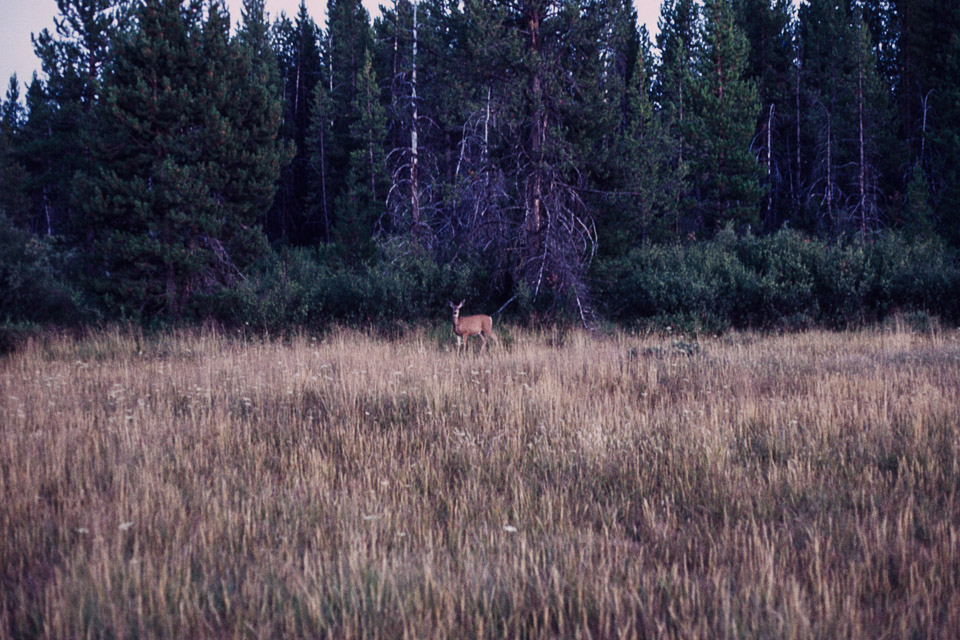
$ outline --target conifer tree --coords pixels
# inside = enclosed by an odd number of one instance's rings
[[[330,147],[333,136],[333,123],[332,100],[326,83],[318,82],[314,91],[312,117],[308,130],[306,142],[309,154],[310,180],[309,218],[319,221],[322,228],[322,239],[326,242],[330,242],[333,216],[332,209],[332,201],[335,196],[335,190],[331,180]]]
[[[810,145],[812,153],[806,164],[812,170],[807,182],[810,208],[820,220],[820,227],[833,233],[855,232],[864,237],[877,226],[879,219],[882,131],[892,126],[887,111],[889,98],[877,70],[877,62],[867,27],[857,9],[850,13],[845,5],[823,0],[812,0],[801,7],[799,14],[805,87],[812,105],[807,118],[814,144]]]
[[[98,110],[98,142],[91,167],[77,177],[77,200],[81,205],[80,239],[87,245],[89,283],[114,310],[143,317],[161,313],[176,317],[182,314],[194,293],[210,290],[242,276],[243,268],[267,248],[255,220],[266,205],[277,176],[276,110],[269,100],[249,99],[255,65],[239,43],[231,41],[229,17],[219,2],[210,2],[205,16],[201,0],[146,0],[137,8],[137,28],[119,41],[114,62],[105,82],[102,108]]]
[[[305,1],[301,0],[295,21],[283,20],[278,27],[280,71],[284,85],[282,137],[292,150],[292,159],[283,166],[278,193],[267,220],[267,231],[270,237],[293,243],[309,243],[324,232],[319,221],[307,218],[312,190],[313,178],[310,166],[310,152],[307,145],[308,130],[313,120],[312,110],[316,84],[322,81],[320,38],[319,29],[307,10]]]
[[[68,229],[70,195],[66,188],[76,167],[77,138],[75,130],[65,131],[62,125],[70,122],[69,118],[62,118],[57,104],[50,95],[35,72],[26,92],[26,119],[17,138],[15,152],[26,170],[25,189],[29,211],[25,217],[27,229],[40,235],[54,235]],[[66,107],[65,111],[69,112],[71,107]]]
[[[909,144],[908,164],[921,167],[930,191],[931,205],[941,233],[954,246],[960,246],[960,36],[960,5],[952,0],[893,0],[897,80],[895,93],[899,117],[900,137]],[[918,177],[911,171],[909,176],[916,192]]]
[[[848,60],[843,48],[850,40],[847,30],[845,8],[825,0],[815,0],[800,7],[798,12],[803,74],[803,90],[808,97],[810,107],[806,116],[806,130],[813,143],[806,146],[804,165],[808,171],[804,181],[807,191],[806,200],[811,219],[809,227],[832,232],[839,227],[845,200],[838,173],[841,164],[839,138],[845,129],[842,119],[848,110],[843,90],[844,70]]]
[[[29,227],[29,205],[25,190],[27,176],[24,168],[18,157],[17,148],[18,139],[23,128],[25,117],[23,106],[20,101],[20,88],[16,74],[12,74],[4,100],[0,102],[0,214],[9,218],[21,229]]]
[[[383,142],[386,132],[386,119],[384,107],[380,103],[380,93],[372,63],[371,53],[367,51],[364,58],[364,63],[355,80],[356,92],[352,112],[358,115],[351,128],[351,136],[360,143],[350,154],[345,190],[337,198],[337,222],[334,235],[344,255],[352,259],[363,259],[371,255],[374,226],[383,212],[386,183]]]
[[[700,228],[712,234],[730,222],[740,229],[751,226],[756,230],[758,221],[758,206],[762,193],[758,163],[751,150],[754,126],[759,111],[756,84],[745,77],[748,52],[746,39],[736,25],[730,0],[705,0],[703,10],[703,26],[696,61],[697,81],[691,94],[690,116],[686,121],[683,129],[690,146],[691,182]]]
[[[879,206],[881,170],[879,149],[883,132],[889,130],[887,107],[888,97],[878,73],[878,65],[875,51],[872,46],[870,32],[861,14],[855,14],[853,65],[851,81],[855,114],[855,175],[851,177],[854,184],[851,189],[854,194],[853,218],[861,239],[865,240],[868,232],[879,228],[880,218]]]
[[[236,132],[236,163],[242,164],[246,175],[234,179],[234,183],[244,190],[235,194],[235,199],[250,208],[249,214],[261,219],[265,218],[274,201],[277,190],[277,177],[293,158],[294,149],[288,142],[280,139],[283,111],[283,88],[276,57],[270,38],[270,27],[266,20],[264,0],[243,0],[242,23],[236,37],[236,83],[233,89],[234,100],[225,105]]]
[[[792,218],[798,198],[791,192],[799,186],[790,182],[796,175],[797,124],[802,111],[797,102],[797,70],[795,66],[796,54],[790,0],[734,0],[733,7],[737,25],[745,35],[749,45],[748,63],[743,75],[757,84],[760,107],[754,135],[754,145],[764,176],[766,192],[761,201],[761,216],[764,228],[771,231]]]
[[[692,89],[694,53],[698,43],[699,5],[693,0],[665,0],[662,5],[657,44],[661,56],[654,86],[654,101],[670,136],[675,142],[675,148],[672,154],[672,170],[681,175],[688,175],[689,171],[686,135],[684,129],[689,118],[690,102],[690,93]],[[690,214],[692,206],[685,189],[677,190],[677,199],[673,207],[672,227],[676,237],[693,230]]]
[[[348,174],[354,164],[352,154],[366,145],[365,138],[357,136],[356,122],[361,116],[358,106],[358,78],[364,77],[366,57],[372,54],[372,36],[368,13],[359,0],[330,0],[328,7],[328,18],[323,65],[330,98],[331,134],[328,149],[329,184],[334,188],[334,201],[345,191],[351,189],[351,180]],[[371,62],[370,73],[374,72]]]
[[[648,74],[650,49],[645,37],[641,42],[625,95],[624,108],[614,155],[610,161],[611,168],[617,176],[616,183],[617,190],[613,209],[623,212],[618,216],[608,214],[598,219],[599,254],[603,256],[617,256],[645,243],[666,241],[674,237],[672,212],[683,184],[683,176],[673,159],[677,143],[662,120],[662,114],[656,111],[650,94],[651,84]]]
[[[21,146],[30,175],[29,187],[36,232],[50,234],[67,231],[72,217],[71,188],[74,173],[90,162],[92,111],[100,96],[100,84],[103,73],[110,60],[114,40],[127,21],[130,3],[126,0],[57,0],[58,16],[54,18],[54,34],[45,28],[34,39],[34,48],[47,79],[32,88],[31,103],[39,108],[29,110],[29,122]]]
[[[518,205],[496,210],[496,224],[512,245],[504,252],[511,258],[514,278],[526,283],[534,298],[546,291],[551,302],[572,302],[585,322],[589,315],[584,274],[597,247],[593,207],[583,195],[596,186],[591,160],[602,156],[604,141],[612,145],[622,103],[623,77],[613,79],[614,67],[610,65],[620,31],[615,28],[624,4],[613,0],[562,2],[532,0],[523,2],[463,3],[476,67],[481,70],[481,82],[488,83],[499,120],[489,149],[504,176],[505,202]]]

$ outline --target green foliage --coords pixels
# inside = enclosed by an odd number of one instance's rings
[[[605,159],[614,193],[609,197],[610,205],[596,215],[599,251],[602,256],[619,256],[639,243],[664,241],[671,237],[677,201],[684,179],[683,170],[676,167],[673,157],[679,141],[670,133],[660,114],[656,113],[650,95],[647,67],[651,56],[649,39],[645,35],[640,39],[634,67],[624,94],[624,107],[616,142]]]
[[[635,250],[623,259],[599,265],[596,272],[601,298],[608,316],[621,322],[672,325],[688,330],[718,331],[733,327],[802,328],[816,325],[842,327],[880,320],[896,312],[925,312],[953,320],[960,317],[960,267],[955,254],[936,241],[910,241],[896,234],[885,235],[873,243],[826,244],[789,230],[767,237],[736,237],[727,229],[712,242],[687,246],[657,246]]]
[[[386,120],[383,107],[379,103],[379,92],[370,54],[368,50],[364,56],[364,64],[356,78],[356,94],[352,109],[358,116],[351,126],[351,134],[358,146],[349,155],[348,171],[343,193],[337,198],[336,207],[337,222],[334,232],[334,237],[346,260],[363,260],[369,257],[373,250],[372,236],[377,219],[383,211],[383,196],[388,189],[384,167],[384,152],[382,142],[386,128]]]
[[[94,107],[101,96],[103,74],[114,55],[114,43],[126,24],[132,2],[125,0],[57,0],[58,15],[54,17],[54,32],[45,29],[31,39],[45,78],[41,81],[35,73],[27,95],[28,117],[17,143],[17,150],[29,175],[24,187],[30,201],[30,228],[47,235],[69,233],[76,210],[71,199],[74,173],[89,166],[95,133]]]
[[[0,212],[0,322],[6,324],[28,322],[44,323],[49,322],[68,324],[83,319],[83,310],[79,294],[63,277],[63,268],[59,256],[49,242],[45,242],[15,227],[10,219]]]
[[[705,20],[702,27],[701,44],[695,64],[698,80],[691,93],[691,116],[682,127],[691,147],[690,174],[699,228],[711,234],[730,222],[741,228],[758,225],[758,203],[762,194],[759,167],[750,149],[756,116],[759,108],[756,83],[745,76],[748,59],[748,42],[734,21],[733,9],[728,0],[706,0],[703,9]]]
[[[468,298],[477,305],[487,304],[489,274],[475,262],[469,261],[453,266],[439,264],[427,255],[418,253],[402,253],[390,247],[379,247],[374,260],[357,264],[345,263],[335,247],[327,246],[313,249],[289,248],[261,262],[248,278],[231,288],[196,297],[193,308],[196,315],[208,314],[226,325],[251,325],[258,329],[280,331],[295,327],[323,328],[335,323],[389,327],[437,322],[447,318],[447,300]]]
[[[117,43],[116,56],[106,81],[97,120],[99,136],[92,163],[76,179],[76,198],[82,213],[78,223],[78,241],[87,246],[89,284],[115,312],[148,318],[160,314],[178,317],[193,292],[213,289],[242,275],[242,270],[268,248],[256,220],[271,202],[283,150],[276,140],[280,117],[275,96],[270,94],[270,73],[251,45],[230,37],[230,17],[219,3],[150,0],[137,7],[137,29]]]
[[[24,167],[17,156],[16,143],[24,123],[24,109],[20,102],[19,83],[15,73],[10,79],[5,99],[0,102],[0,211],[16,222],[23,228],[28,227],[29,208],[25,186],[27,176]]]
[[[310,169],[309,152],[307,141],[309,128],[318,115],[313,108],[313,96],[316,86],[323,81],[321,68],[320,29],[308,13],[305,2],[301,2],[294,22],[284,15],[273,27],[279,75],[282,79],[283,113],[280,135],[290,150],[291,156],[282,169],[276,199],[266,217],[265,227],[270,238],[299,243],[327,233],[327,228],[318,231],[317,220],[310,220],[308,206],[310,193],[315,176]]]
[[[906,190],[906,194],[902,216],[902,223],[905,230],[909,235],[930,238],[934,236],[935,227],[931,199],[930,186],[922,167],[918,163],[913,169]]]

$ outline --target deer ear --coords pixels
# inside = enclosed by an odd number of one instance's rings
[[[457,306],[462,306],[464,304],[465,300],[464,298]]]

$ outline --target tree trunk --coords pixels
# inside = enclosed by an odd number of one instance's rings
[[[419,235],[420,223],[420,211],[418,175],[418,107],[417,84],[417,66],[418,26],[417,17],[418,1],[413,0],[413,43],[412,47],[411,98],[412,115],[410,132],[411,142],[410,151],[411,155],[410,168],[410,194],[411,216],[415,235]]]
[[[768,226],[771,230],[776,222],[772,219],[773,213],[773,196],[772,173],[772,123],[775,107],[774,103],[771,103],[768,114],[767,124],[766,159],[768,184],[767,205],[767,220]]]
[[[528,143],[528,160],[533,166],[527,181],[526,229],[528,244],[527,258],[532,259],[543,254],[543,243],[542,233],[543,223],[543,144],[546,132],[546,117],[542,92],[542,67],[540,33],[541,16],[539,5],[527,6],[526,22],[529,28],[529,45],[536,61],[530,80],[530,93],[534,103]]]
[[[859,142],[859,169],[858,173],[859,191],[860,225],[860,232],[862,241],[866,240],[867,224],[866,168],[865,163],[865,141],[864,128],[863,87],[862,83],[863,77],[863,71],[862,60],[858,58],[858,87],[857,91]]]
[[[800,98],[801,94],[800,81],[800,70],[799,63],[795,63],[795,114],[796,120],[795,124],[796,146],[796,158],[794,192],[795,203],[799,205],[802,175],[801,162],[801,119]]]

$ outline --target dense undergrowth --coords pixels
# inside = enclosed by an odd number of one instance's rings
[[[933,240],[909,240],[899,234],[884,234],[868,244],[857,241],[826,243],[790,230],[767,236],[739,236],[723,231],[715,240],[685,245],[656,245],[635,249],[623,258],[596,262],[590,276],[592,321],[628,326],[716,333],[732,328],[797,329],[818,327],[844,329],[880,322],[892,315],[942,319],[950,324],[960,320],[960,263],[956,252]],[[369,261],[348,262],[330,247],[280,248],[227,286],[197,290],[178,318],[144,317],[134,309],[108,306],[84,293],[82,274],[72,271],[70,257],[59,254],[53,245],[35,241],[8,225],[0,225],[0,345],[45,325],[100,326],[103,322],[123,321],[154,328],[212,321],[224,327],[246,327],[278,333],[301,329],[320,330],[333,326],[404,328],[435,322],[447,315],[447,300],[468,299],[468,311],[490,313],[507,303],[502,318],[523,325],[579,321],[563,291],[536,296],[503,273],[492,272],[479,257],[467,255],[450,264],[440,264],[424,251],[402,251],[383,245]]]

